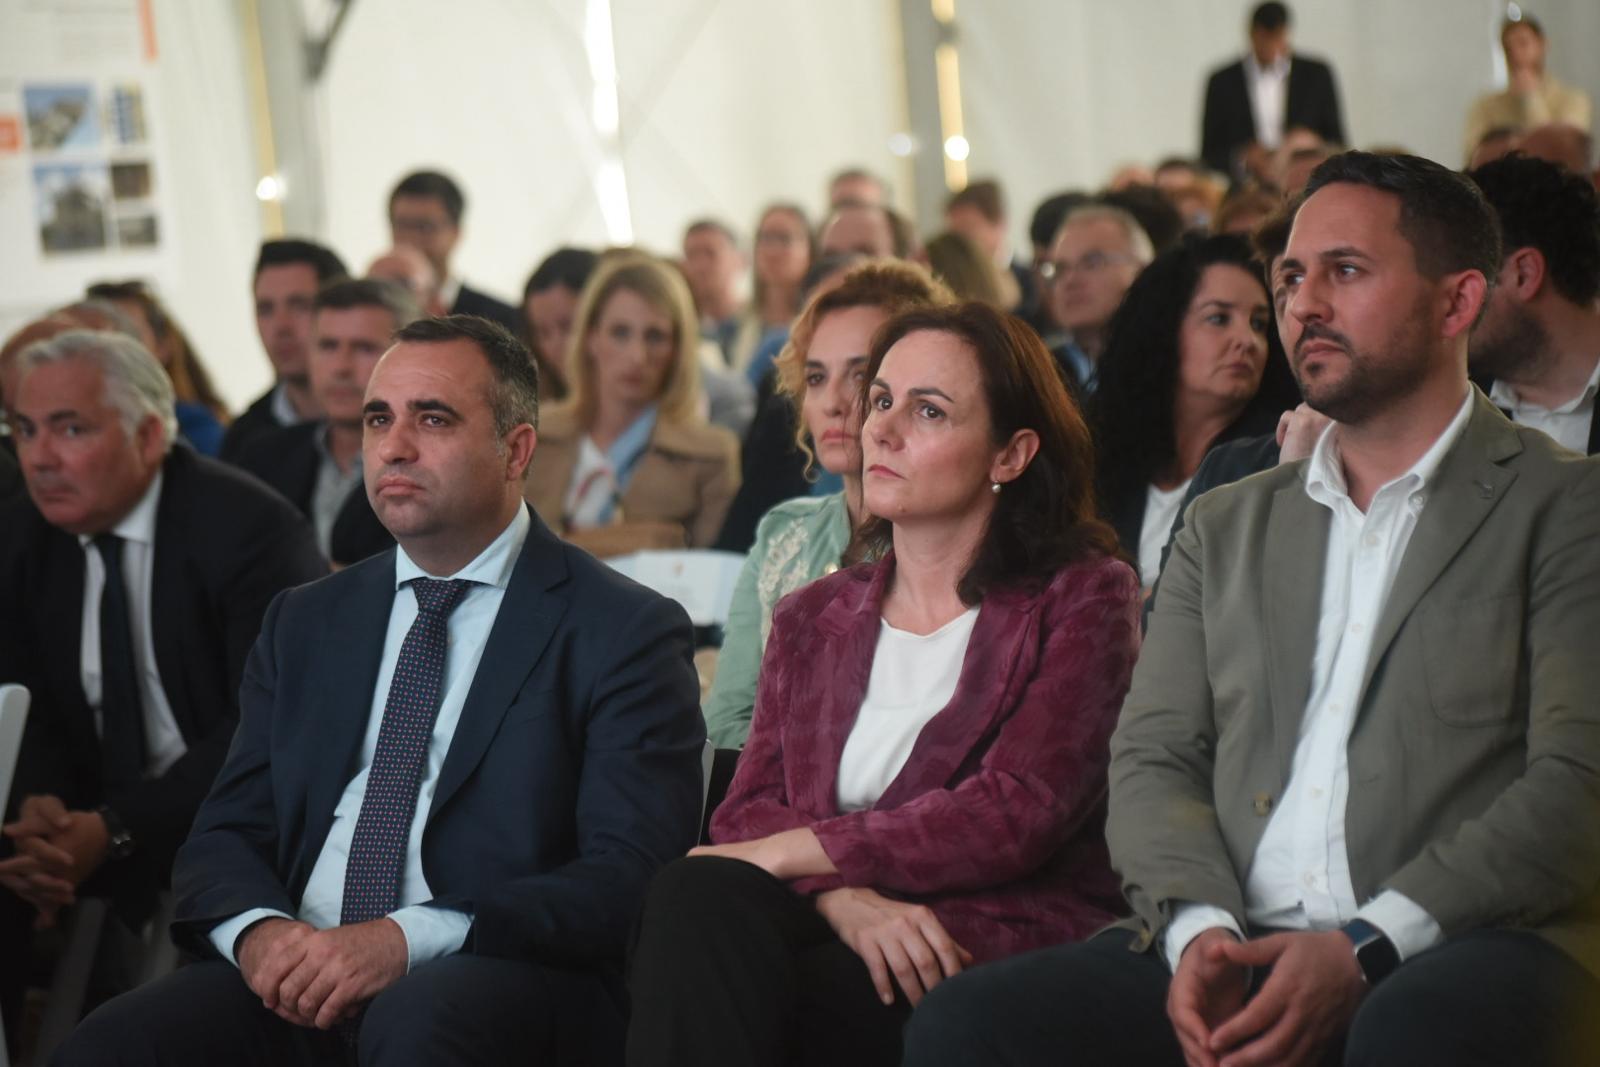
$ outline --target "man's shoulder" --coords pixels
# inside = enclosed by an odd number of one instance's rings
[[[244,441],[231,461],[234,465],[259,476],[281,469],[290,463],[304,459],[305,455],[315,449],[315,437],[321,423],[310,421],[285,426],[277,424],[261,428]]]
[[[279,532],[305,526],[304,517],[287,500],[252,475],[232,465],[200,455],[180,445],[175,447],[164,466],[163,514],[180,514],[207,529],[218,532],[239,531],[257,539],[265,532]]]
[[[1194,506],[1194,522],[1229,523],[1248,513],[1269,508],[1280,492],[1290,488],[1303,492],[1305,460],[1271,465],[1265,469],[1240,469],[1235,479],[1219,485],[1197,497]],[[1255,449],[1240,447],[1241,455],[1232,457],[1243,468],[1247,460],[1260,458]],[[1239,446],[1255,445],[1254,441],[1240,441]],[[1225,456],[1217,462],[1227,462],[1231,458]]]

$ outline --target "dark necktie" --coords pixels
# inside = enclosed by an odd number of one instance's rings
[[[104,563],[105,579],[99,606],[99,634],[102,687],[101,698],[101,752],[104,791],[110,800],[141,782],[145,760],[144,720],[130,625],[129,601],[122,565],[122,537],[104,532],[92,540]]]
[[[343,889],[341,925],[381,918],[396,909],[410,830],[439,701],[447,647],[447,619],[473,583],[461,580],[415,579],[408,583],[414,592],[419,611],[402,644],[383,713],[377,743],[349,853]]]

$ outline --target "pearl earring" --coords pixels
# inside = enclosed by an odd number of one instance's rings
[[[997,495],[1000,494],[1002,487],[1001,483],[997,482],[993,482],[991,485],[991,492]]]

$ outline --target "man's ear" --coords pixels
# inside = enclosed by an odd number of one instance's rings
[[[530,465],[537,446],[537,433],[531,425],[524,423],[512,429],[505,439],[506,461],[506,472],[508,480],[520,483],[525,476]]]
[[[1497,282],[1523,302],[1532,300],[1543,288],[1548,276],[1548,264],[1542,252],[1535,247],[1522,247],[1514,250],[1506,256]]]

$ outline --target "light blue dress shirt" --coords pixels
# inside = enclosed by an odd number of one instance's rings
[[[395,568],[396,594],[391,611],[358,768],[338,800],[331,827],[309,877],[297,917],[319,930],[339,926],[347,859],[376,747],[383,714],[402,643],[417,615],[416,595],[404,584],[415,578],[444,577],[475,582],[448,619],[448,644],[440,703],[428,749],[400,884],[400,908],[387,915],[401,927],[407,943],[408,969],[460,950],[472,923],[470,913],[424,905],[435,896],[426,882],[422,864],[421,842],[435,787],[485,646],[532,522],[524,506],[504,531],[469,564],[451,576],[431,576],[412,561],[403,548],[397,548]],[[237,964],[233,951],[239,935],[252,924],[268,917],[293,918],[275,909],[257,908],[220,923],[208,935],[221,956]]]

